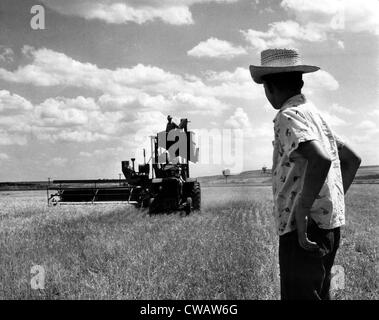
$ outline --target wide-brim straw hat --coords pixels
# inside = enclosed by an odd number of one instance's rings
[[[320,69],[319,67],[311,65],[302,64],[300,54],[296,50],[292,49],[268,49],[261,52],[261,66],[250,65],[250,72],[253,79],[256,83],[263,84],[262,77],[266,75],[279,73],[292,72],[296,72],[307,73],[314,72]]]

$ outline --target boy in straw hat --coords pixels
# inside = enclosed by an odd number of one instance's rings
[[[301,92],[303,85],[302,74],[318,71],[319,67],[302,64],[299,53],[295,50],[283,49],[271,49],[261,52],[261,66],[249,66],[253,80],[259,84],[263,84],[267,99],[278,112],[274,120],[274,141],[272,177],[274,204],[274,215],[279,236],[279,254],[281,293],[281,299],[330,299],[331,270],[340,240],[340,227],[345,224],[345,213],[344,196],[353,181],[361,160],[353,151],[334,134],[328,124],[313,105],[309,103]]]

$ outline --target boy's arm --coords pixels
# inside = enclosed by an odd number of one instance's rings
[[[343,182],[344,192],[346,194],[353,181],[357,171],[361,163],[361,159],[348,145],[344,144],[338,142],[338,152],[340,161],[342,178]]]
[[[331,161],[329,157],[323,149],[319,141],[315,140],[300,143],[297,152],[301,154],[307,161],[307,166],[302,191],[295,210],[295,215],[299,245],[306,250],[318,250],[318,245],[307,238],[307,226],[311,208],[325,181],[331,165]]]

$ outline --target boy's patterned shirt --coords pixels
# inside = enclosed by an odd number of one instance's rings
[[[345,224],[345,215],[344,192],[337,146],[343,142],[335,135],[319,113],[312,104],[307,102],[303,95],[299,94],[286,101],[274,119],[274,128],[275,138],[273,142],[274,147],[273,156],[273,166],[272,170],[273,180],[274,214],[277,226],[278,234],[282,235],[296,229],[294,214],[294,207],[302,188],[307,165],[307,160],[300,155],[296,150],[301,142],[318,140],[332,161],[330,169],[325,182],[311,209],[311,216],[320,228],[327,229],[335,228]]]

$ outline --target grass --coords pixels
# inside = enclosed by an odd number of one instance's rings
[[[345,271],[345,290],[337,293],[337,297],[343,299],[379,299],[379,259],[378,255],[379,235],[379,224],[378,220],[379,208],[379,185],[353,185],[349,195],[346,200],[346,213],[347,221],[346,226],[343,231],[341,246],[337,258],[336,263],[344,267]]]
[[[19,193],[11,192],[2,195],[0,202],[0,299],[279,299],[279,278],[277,254],[277,241],[271,214],[271,189],[267,187],[228,187],[203,188],[203,211],[186,217],[176,214],[156,216],[148,216],[145,212],[123,206],[63,207],[46,208],[42,192]],[[345,289],[335,292],[336,299],[378,299],[378,224],[377,220],[379,203],[378,195],[379,185],[354,185],[347,199],[347,222],[336,263],[344,267],[345,273]],[[30,284],[30,268],[36,264],[43,265],[46,271],[45,290],[32,290]]]

